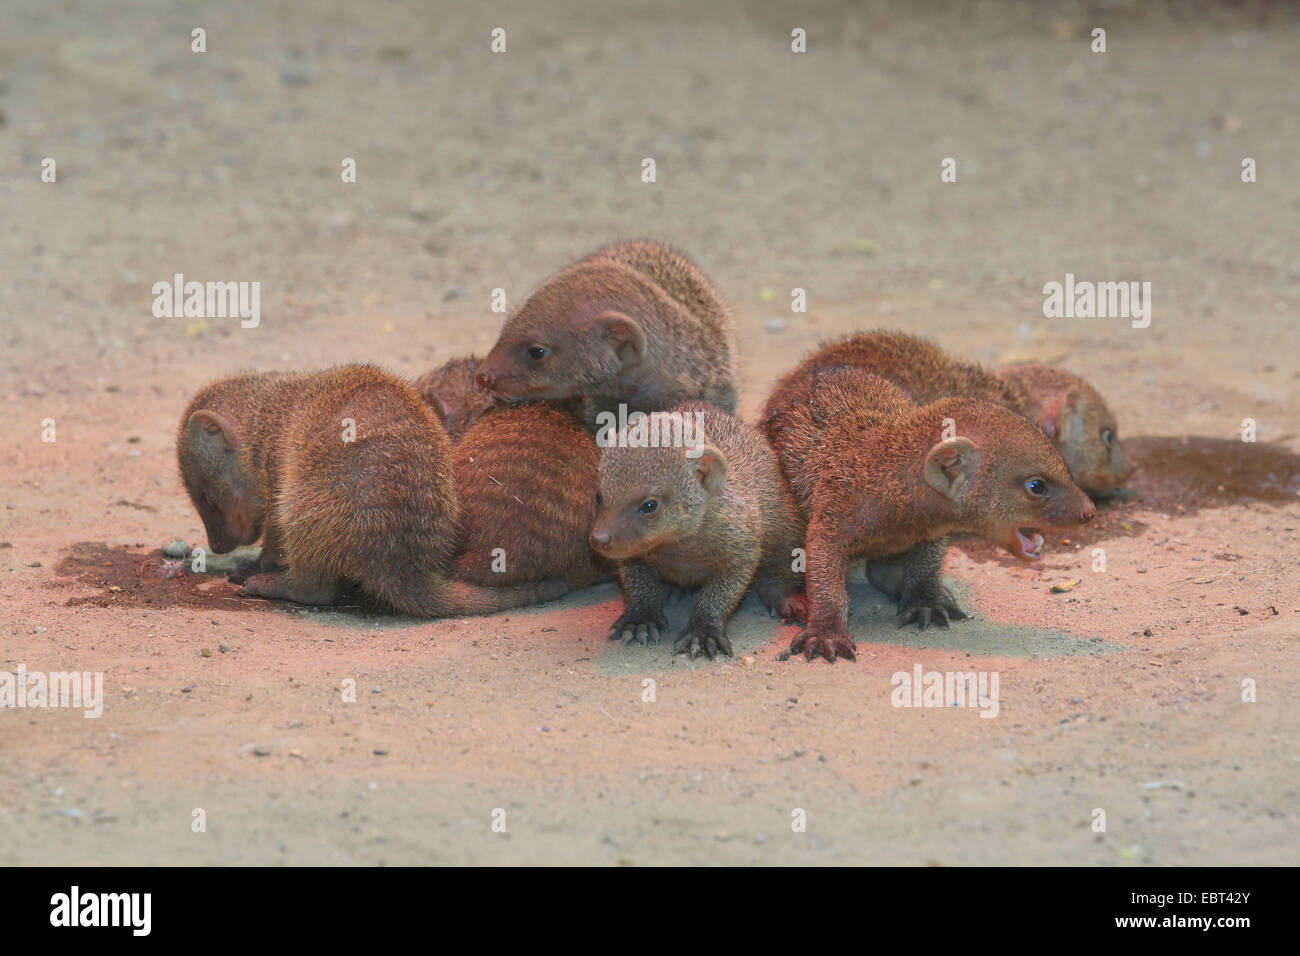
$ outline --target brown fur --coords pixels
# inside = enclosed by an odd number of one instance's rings
[[[470,426],[452,452],[453,471],[461,505],[461,554],[457,561],[457,578],[481,585],[501,585],[524,581],[563,579],[572,591],[613,579],[613,564],[592,551],[587,539],[595,512],[599,449],[591,436],[574,417],[544,402],[492,409]],[[504,571],[493,571],[495,549],[504,550]]]
[[[939,580],[943,538],[954,533],[978,534],[1022,557],[1029,557],[1016,530],[1081,523],[1094,515],[1094,506],[1072,480],[1061,457],[1042,432],[1020,414],[981,399],[945,398],[920,407],[892,382],[855,368],[813,370],[797,382],[786,381],[781,408],[769,406],[763,422],[808,528],[806,534],[809,625],[790,650],[833,659],[838,656],[854,657],[854,646],[847,630],[848,603],[844,575],[850,561],[881,559],[909,552],[900,606],[938,613],[960,615]],[[1024,485],[1033,478],[1044,482],[1044,496],[1034,498]],[[944,441],[944,421],[954,421],[957,441]]]
[[[453,443],[458,442],[480,416],[497,404],[492,394],[479,388],[475,381],[475,375],[482,358],[473,355],[453,359],[437,368],[424,373],[412,383],[414,388],[439,417]]]
[[[500,337],[479,368],[478,382],[506,400],[583,398],[585,424],[594,429],[597,415],[625,403],[630,411],[665,410],[690,399],[708,401],[730,411],[736,404],[735,335],[731,315],[709,282],[685,256],[660,244],[628,241],[603,248],[545,281],[505,324]],[[541,358],[529,356],[540,348]]]
[[[1136,470],[1119,441],[1116,418],[1100,394],[1082,378],[1055,367],[1041,364],[1027,364],[999,369],[996,375],[1022,397],[1017,409],[1040,425],[1057,446],[1077,483],[1092,495],[1106,495],[1118,489]]]
[[[594,548],[617,561],[627,608],[614,624],[611,636],[653,643],[667,625],[663,612],[666,582],[698,591],[687,628],[674,644],[674,652],[732,655],[725,624],[751,584],[770,611],[800,619],[807,615],[798,575],[791,568],[800,539],[800,523],[771,448],[757,431],[720,408],[703,403],[687,403],[671,410],[681,416],[700,415],[700,432],[690,435],[695,440],[685,447],[605,447],[599,466],[601,502],[590,534]],[[651,513],[643,513],[642,507],[651,499],[657,504]],[[621,442],[634,432],[634,424],[619,435]]]
[[[450,579],[457,510],[448,439],[437,419],[408,384],[372,366],[347,365],[312,374],[245,374],[215,382],[200,390],[184,413],[178,436],[178,457],[183,481],[204,522],[212,548],[220,553],[265,537],[259,572],[244,583],[246,593],[316,604],[332,603],[342,580],[357,582],[366,593],[405,613],[427,616],[479,614],[549,599],[564,591],[559,583],[498,589],[473,587]],[[345,418],[355,423],[355,440],[344,441]]]
[[[887,378],[917,403],[927,404],[945,397],[960,396],[982,399],[1012,408],[1039,424],[1057,446],[1077,484],[1090,493],[1105,494],[1118,488],[1135,470],[1119,442],[1115,418],[1099,393],[1076,375],[1044,365],[1019,366],[992,372],[976,364],[954,357],[927,340],[892,330],[855,334],[823,345],[779,381],[768,401],[764,423],[772,410],[785,409],[807,374],[847,366]]]

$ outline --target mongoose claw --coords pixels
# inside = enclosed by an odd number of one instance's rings
[[[667,629],[667,620],[661,613],[657,614],[636,613],[629,610],[615,621],[608,636],[609,640],[621,640],[624,646],[633,643],[648,645],[658,643],[661,629]]]
[[[839,657],[856,661],[856,650],[854,641],[845,629],[825,630],[811,627],[796,636],[790,647],[790,655],[804,653],[808,662],[819,656],[833,664]]]
[[[632,643],[636,643],[646,646],[658,643],[659,635],[658,629],[655,625],[639,624],[624,629],[622,633],[622,641],[625,646]]]
[[[692,659],[697,659],[702,652],[712,661],[719,652],[733,658],[733,648],[722,630],[709,630],[689,628],[674,641],[673,654],[688,653]]]
[[[898,615],[900,628],[915,623],[920,630],[926,630],[931,623],[947,629],[950,621],[965,619],[969,616],[959,608],[949,592],[945,588],[938,593],[911,595],[900,599]]]

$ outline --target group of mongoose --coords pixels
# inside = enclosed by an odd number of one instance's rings
[[[1028,561],[1041,556],[1042,528],[1086,523],[1096,511],[1088,496],[1113,492],[1134,470],[1118,440],[1115,418],[1100,395],[1079,377],[1047,365],[1026,365],[991,371],[949,355],[925,340],[889,330],[858,334],[822,345],[778,382],[755,427],[736,418],[736,346],[732,315],[712,285],[686,256],[655,242],[632,241],[604,247],[545,281],[507,322],[488,356],[456,359],[410,383],[370,365],[345,365],[314,373],[248,373],[213,382],[196,393],[181,419],[177,450],[182,478],[216,553],[264,540],[259,560],[232,577],[248,595],[330,605],[347,582],[401,613],[432,617],[482,614],[542,601],[618,576],[626,603],[609,636],[644,643],[658,640],[670,588],[697,591],[687,627],[673,645],[676,652],[732,655],[725,624],[751,586],[773,614],[805,624],[790,652],[854,659],[845,579],[851,563],[865,560],[868,580],[896,601],[902,623],[925,627],[965,617],[940,579],[949,536],[977,534]],[[660,441],[656,421],[699,423],[690,442]]]

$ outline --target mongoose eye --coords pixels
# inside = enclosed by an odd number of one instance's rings
[[[536,361],[543,359],[546,355],[547,351],[544,347],[538,346],[533,346],[527,349],[527,353],[530,358]]]
[[[596,492],[595,497],[595,503],[598,508],[603,504],[603,500],[602,496],[600,492]]]
[[[1028,480],[1023,484],[1026,491],[1031,497],[1040,498],[1044,496],[1047,492],[1047,484],[1043,479],[1035,477]]]
[[[1110,445],[1115,439],[1115,434],[1113,430],[1108,428],[1101,429],[1101,439],[1106,445]]]
[[[658,506],[658,502],[654,499],[649,499],[642,504],[639,509],[639,513],[643,515],[649,515],[655,512]]]

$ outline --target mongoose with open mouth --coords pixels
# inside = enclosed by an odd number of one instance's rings
[[[1060,455],[1040,429],[1023,416],[995,403],[971,398],[944,398],[920,407],[890,381],[852,367],[811,371],[785,389],[786,404],[764,416],[764,425],[806,524],[807,594],[810,606],[808,626],[792,644],[791,653],[854,658],[854,643],[847,630],[848,604],[845,576],[848,563],[907,554],[899,607],[962,617],[939,580],[934,543],[953,533],[976,533],[1027,561],[1039,558],[1043,542],[1039,527],[1079,524],[1092,518],[1096,508],[1073,481]]]
[[[478,385],[505,401],[582,399],[586,427],[596,429],[600,413],[617,414],[619,404],[630,412],[664,410],[686,401],[704,400],[732,412],[736,402],[735,336],[733,319],[717,292],[687,257],[657,243],[634,241],[607,246],[547,279],[506,322],[498,340],[478,368]]]
[[[1098,391],[1074,374],[1046,365],[1011,366],[995,372],[953,356],[927,340],[897,331],[877,331],[850,335],[822,345],[779,381],[768,401],[760,428],[776,413],[788,406],[792,395],[810,372],[838,368],[857,368],[892,381],[913,400],[923,405],[952,395],[983,399],[1014,409],[1038,424],[1056,445],[1078,486],[1095,497],[1113,492],[1136,471],[1120,443],[1115,417]],[[866,573],[872,584],[902,605],[904,560],[869,562]],[[927,542],[911,562],[916,567],[931,567],[936,578],[930,590],[937,591],[946,543]],[[931,617],[944,627],[948,617],[965,617],[950,604],[944,613],[908,602],[904,623],[913,621],[926,628]]]
[[[793,569],[802,534],[797,513],[770,446],[756,430],[720,408],[704,403],[687,403],[629,424],[602,452],[599,467],[599,504],[590,537],[593,548],[617,562],[627,607],[612,627],[611,637],[653,643],[667,623],[663,614],[667,582],[697,591],[686,631],[674,642],[674,652],[732,655],[725,624],[751,585],[771,612],[802,621],[808,613],[799,575]]]
[[[247,594],[311,604],[333,604],[341,582],[352,582],[396,611],[421,616],[454,616],[487,613],[558,597],[566,588],[558,581],[501,588],[478,587],[451,579],[457,510],[449,441],[435,415],[407,383],[370,365],[347,365],[307,374],[243,374],[208,384],[196,394],[183,415],[178,436],[178,456],[182,480],[204,523],[212,549],[219,554],[266,536],[258,569],[243,584]]]

